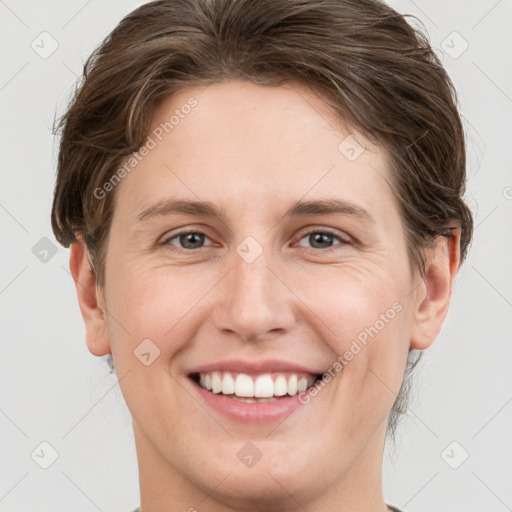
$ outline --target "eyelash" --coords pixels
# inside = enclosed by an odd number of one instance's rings
[[[306,237],[311,235],[320,233],[326,235],[331,236],[336,239],[340,242],[339,246],[348,245],[350,242],[342,238],[335,232],[328,229],[322,228],[319,228],[303,233],[299,239],[299,241]],[[189,234],[195,234],[204,236],[208,238],[207,234],[200,230],[191,230],[189,231],[182,231],[177,233],[161,242],[161,245],[167,246],[173,244],[170,244],[171,240],[178,238],[181,236]],[[325,252],[336,249],[336,245],[335,246],[322,249],[314,248],[310,247],[309,249],[314,250],[319,250]],[[198,251],[207,247],[202,247],[194,249],[188,249],[177,247],[178,250],[182,250],[188,252]]]

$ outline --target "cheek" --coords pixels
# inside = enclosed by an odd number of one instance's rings
[[[411,310],[408,303],[405,279],[401,283],[399,274],[379,272],[377,268],[363,270],[355,268],[346,268],[330,275],[328,287],[320,287],[311,281],[305,282],[299,294],[318,315],[321,320],[323,340],[328,344],[343,366],[341,380],[336,377],[332,380],[338,390],[335,400],[343,402],[341,409],[355,411],[350,424],[367,428],[369,419],[374,417],[376,426],[384,418],[391,407],[401,386],[409,344],[409,334]],[[332,371],[339,375],[339,365]]]
[[[365,267],[353,265],[337,269],[331,269],[321,281],[312,273],[308,279],[303,281],[298,293],[305,303],[318,314],[326,328],[326,338],[338,355],[350,349],[353,340],[363,347],[370,347],[370,341],[379,337],[394,340],[399,333],[404,331],[405,325],[403,321],[404,314],[405,284],[400,282],[400,277],[390,272],[386,273],[376,267]]]
[[[123,338],[128,332],[132,342],[137,344],[146,338],[152,339],[162,351],[171,339],[180,338],[176,335],[187,325],[187,318],[193,317],[195,308],[200,304],[202,299],[215,284],[214,276],[198,272],[187,272],[182,269],[143,267],[135,268],[129,263],[120,263],[116,268],[112,269],[108,278],[116,285],[109,295],[110,302],[107,306],[116,318],[116,331],[123,327]]]

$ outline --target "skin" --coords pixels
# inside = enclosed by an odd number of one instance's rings
[[[386,511],[382,490],[382,461],[388,416],[402,382],[409,348],[424,350],[432,344],[446,316],[459,259],[459,232],[452,239],[442,238],[427,254],[427,276],[424,280],[410,270],[402,221],[397,204],[386,179],[390,179],[386,151],[349,127],[311,91],[295,82],[268,88],[234,79],[203,88],[189,87],[166,99],[154,113],[152,127],[166,120],[193,95],[199,104],[118,184],[106,259],[104,290],[99,287],[90,268],[82,238],[71,246],[70,265],[86,327],[88,348],[97,357],[112,352],[124,397],[132,415],[139,465],[142,512],[196,509],[200,512],[235,511],[354,511]],[[323,372],[348,350],[358,333],[372,325],[398,301],[403,309],[308,403],[278,425],[241,424],[214,413],[191,398],[188,368],[225,359],[285,359]],[[172,214],[136,222],[137,214],[164,198],[208,201],[225,209],[226,219]],[[283,217],[293,201],[340,198],[366,209],[374,221],[347,214],[310,215],[294,218]],[[337,147],[352,132],[363,141],[367,149],[352,163]],[[147,337],[159,348],[161,355],[147,367],[134,356],[134,350]],[[264,251],[253,263],[246,263],[235,250],[247,236],[252,236]],[[249,469],[236,456],[248,440],[263,454],[258,463]],[[174,234],[198,229],[207,233],[201,249],[190,248]],[[319,227],[332,230],[335,236],[315,245],[314,234]]]

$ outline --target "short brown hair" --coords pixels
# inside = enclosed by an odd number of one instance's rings
[[[67,247],[82,233],[93,262],[98,284],[104,286],[104,265],[108,237],[114,206],[115,190],[101,199],[93,192],[109,181],[124,161],[140,148],[148,133],[153,112],[161,100],[187,86],[205,85],[232,78],[247,80],[263,85],[278,85],[286,81],[300,82],[316,92],[339,113],[341,118],[386,149],[390,158],[392,187],[400,208],[405,229],[411,266],[425,276],[423,249],[432,245],[438,236],[450,236],[450,229],[461,227],[460,253],[463,261],[472,237],[473,221],[471,213],[464,201],[466,170],[464,133],[457,107],[457,95],[451,81],[424,34],[407,23],[405,17],[378,0],[161,0],[145,4],[126,16],[85,62],[83,76],[68,109],[56,125],[55,133],[61,132],[56,185],[51,220],[57,241]],[[404,410],[408,382],[406,378],[390,416],[388,428],[393,434],[399,414]],[[409,359],[408,372],[418,362]]]

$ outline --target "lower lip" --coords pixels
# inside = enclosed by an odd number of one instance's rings
[[[304,404],[299,401],[298,395],[279,399],[273,402],[251,403],[241,402],[227,397],[221,394],[215,394],[201,387],[195,382],[191,380],[193,386],[199,396],[212,408],[230,419],[240,422],[255,424],[261,423],[265,424],[281,421]]]

